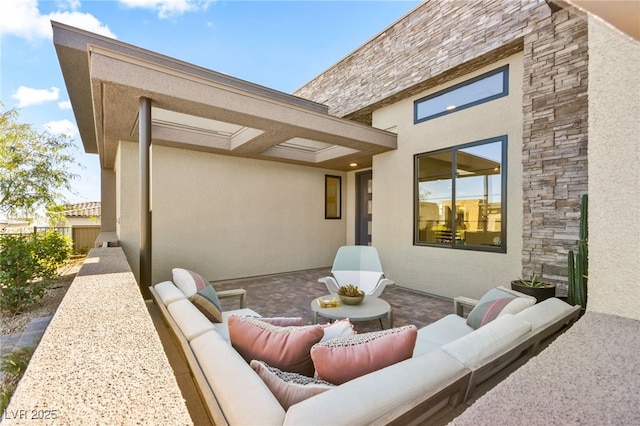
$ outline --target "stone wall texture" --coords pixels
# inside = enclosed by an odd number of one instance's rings
[[[522,37],[531,32],[538,22],[549,18],[551,11],[544,0],[430,0],[421,4],[403,18],[298,90],[293,94],[328,105],[330,114],[370,123],[371,111],[473,71],[522,49]]]
[[[525,73],[523,107],[524,114],[523,141],[523,190],[524,194],[523,269],[524,277],[540,272],[547,280],[559,283],[567,282],[567,251],[577,247],[580,196],[588,192],[587,157],[588,119],[588,41],[586,16],[580,13],[564,10],[555,13],[548,21],[540,22],[536,30],[524,37],[524,65]]]
[[[588,70],[587,23],[585,16],[575,11],[561,10],[554,13],[544,0],[493,0],[461,1],[431,0],[424,3],[293,94],[328,105],[330,114],[371,124],[371,112],[473,71],[519,51],[524,51],[523,144],[524,225],[523,230],[523,277],[540,272],[545,279],[561,284],[566,283],[566,256],[569,249],[575,248],[578,236],[579,204],[580,195],[587,192],[587,130],[588,106],[587,98]]]

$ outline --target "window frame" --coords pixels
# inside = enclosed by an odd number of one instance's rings
[[[421,98],[414,101],[414,124],[418,124],[430,120],[446,115],[450,114],[504,97],[509,95],[509,66],[508,64],[475,77],[427,96]],[[476,100],[469,103],[458,106],[454,109],[444,111],[419,118],[418,115],[418,105],[457,90],[481,80],[491,77],[499,73],[503,73],[503,85],[502,92],[497,94]]]
[[[480,251],[507,254],[507,192],[508,180],[507,176],[508,142],[508,135],[497,136],[437,150],[419,153],[414,155],[413,192],[413,246],[434,247],[446,249]],[[501,164],[501,182],[500,186],[501,190],[501,206],[500,210],[501,218],[501,228],[500,230],[501,246],[483,246],[477,245],[471,246],[464,244],[457,244],[453,238],[450,244],[442,243],[432,243],[423,241],[419,241],[419,218],[420,202],[419,197],[420,193],[419,184],[419,159],[424,156],[448,152],[452,153],[453,160],[451,174],[452,187],[451,192],[451,200],[452,206],[456,206],[456,167],[457,161],[456,152],[467,148],[493,143],[502,141]],[[456,230],[455,215],[451,215],[451,226],[452,234],[455,235]]]
[[[325,175],[325,219],[330,220],[340,220],[342,211],[342,177],[335,175]]]

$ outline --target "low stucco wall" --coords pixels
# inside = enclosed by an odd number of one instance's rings
[[[142,296],[121,248],[98,248],[92,250],[64,298],[38,346],[5,414],[3,424],[32,424],[35,419],[46,424],[192,424],[185,403]]]

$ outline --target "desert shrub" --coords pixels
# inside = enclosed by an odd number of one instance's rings
[[[81,247],[77,249],[74,252],[75,255],[87,255],[89,251],[89,248],[87,247]]]
[[[44,233],[37,234],[35,241],[35,254],[42,276],[50,280],[57,276],[58,269],[68,261],[73,249],[73,244],[71,239],[67,236],[54,231],[48,231]]]
[[[1,297],[0,308],[8,314],[13,315],[26,311],[41,299],[53,279],[57,274],[58,268],[66,263],[69,258],[72,248],[71,240],[67,237],[52,231],[32,235],[0,235],[0,293]]]

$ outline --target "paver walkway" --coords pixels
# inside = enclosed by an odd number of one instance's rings
[[[14,333],[0,336],[0,355],[3,356],[10,353],[15,349],[28,347],[29,348],[35,348],[38,344],[51,320],[52,316],[48,316],[32,320],[25,330],[19,333]],[[0,379],[1,381],[5,373],[0,370]]]
[[[25,347],[35,348],[43,335],[52,318],[51,316],[50,316],[33,319],[28,326],[23,332],[4,335],[0,336],[0,354],[3,356],[11,352],[16,348]]]

